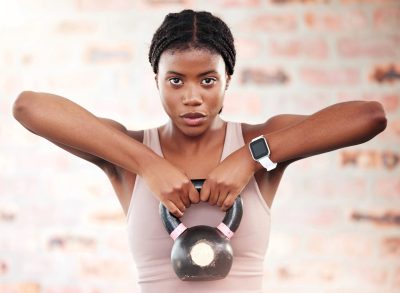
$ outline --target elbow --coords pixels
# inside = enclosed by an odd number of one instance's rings
[[[385,130],[387,126],[387,121],[386,114],[382,105],[382,104],[376,101],[370,101],[372,102],[367,102],[367,117],[370,122],[371,128],[375,131],[375,135]]]
[[[19,94],[17,98],[13,104],[12,111],[13,116],[16,120],[20,121],[26,113],[29,108],[29,104],[35,94],[35,92],[29,91],[24,91]]]

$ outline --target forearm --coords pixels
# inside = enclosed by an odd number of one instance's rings
[[[315,155],[346,147],[363,143],[371,139],[385,129],[387,123],[384,111],[381,105],[377,102],[351,101],[332,105],[313,114],[297,124],[269,133],[264,134],[269,144],[271,151],[271,160],[274,162],[285,162]],[[256,164],[256,169],[261,169],[260,164]]]
[[[25,127],[36,134],[57,143],[63,144],[93,155],[140,175],[143,166],[146,164],[146,159],[150,160],[156,156],[154,152],[116,128],[106,123],[75,103],[65,98],[59,96],[46,93],[23,92],[18,98],[14,104],[13,113],[15,118]]]

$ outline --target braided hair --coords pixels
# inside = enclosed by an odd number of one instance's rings
[[[149,52],[149,61],[156,75],[158,72],[158,65],[161,54],[166,50],[176,50],[180,51],[190,49],[204,49],[214,53],[218,53],[223,57],[228,75],[232,75],[234,71],[236,52],[234,45],[234,40],[231,32],[228,26],[219,18],[208,12],[202,11],[196,12],[192,10],[184,10],[178,13],[169,13],[164,20],[153,36]]]

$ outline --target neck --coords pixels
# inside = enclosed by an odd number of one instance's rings
[[[226,123],[218,115],[208,128],[204,131],[200,133],[192,134],[188,134],[184,132],[173,124],[171,120],[168,123],[161,127],[159,132],[160,138],[164,147],[169,149],[178,151],[183,154],[188,153],[194,154],[212,145],[217,141],[221,134],[221,132],[225,133],[225,127]]]

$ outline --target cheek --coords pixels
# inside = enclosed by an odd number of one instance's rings
[[[161,102],[164,108],[168,113],[172,111],[176,108],[176,104],[178,100],[178,97],[172,93],[167,90],[160,90],[160,94]]]

